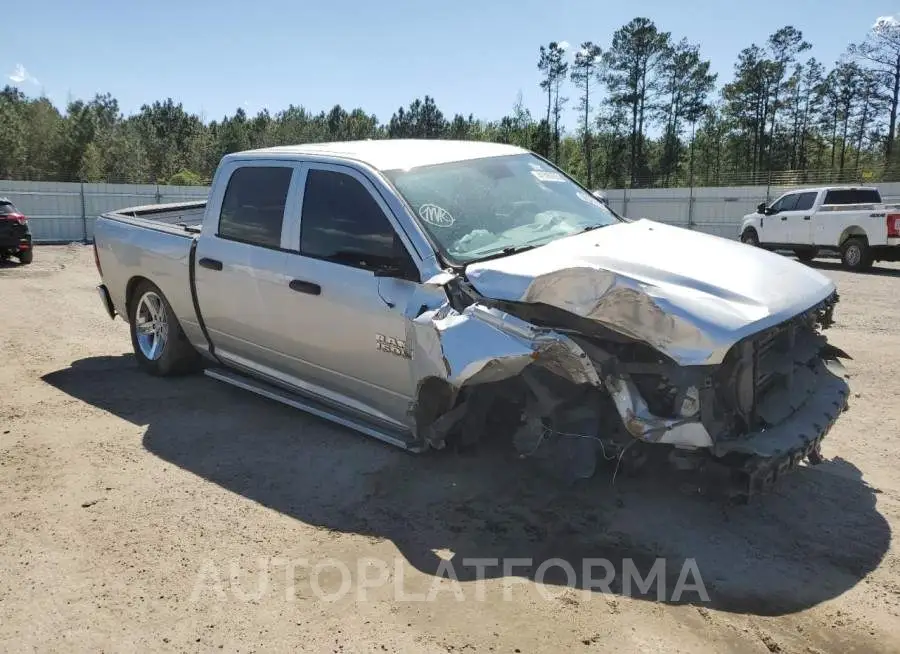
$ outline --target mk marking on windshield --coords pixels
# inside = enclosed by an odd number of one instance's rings
[[[405,340],[385,336],[381,334],[376,334],[376,349],[402,358],[411,359],[411,354],[407,348]]]
[[[418,213],[420,218],[425,222],[434,226],[441,227],[448,227],[453,225],[455,221],[452,215],[445,209],[439,206],[432,204],[424,204],[419,207]]]

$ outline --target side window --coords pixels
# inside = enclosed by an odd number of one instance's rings
[[[824,203],[822,204],[835,205],[862,204],[877,204],[881,203],[880,193],[876,190],[870,189],[836,189],[827,192]]]
[[[795,210],[800,194],[790,194],[781,199],[779,211],[782,212]]]
[[[284,211],[293,168],[287,167],[267,167],[250,166],[236,169],[231,176],[227,186],[220,214],[218,232],[219,237],[267,247],[280,247]]]
[[[830,205],[851,204],[852,198],[849,191],[843,190],[833,190],[827,192],[825,199],[823,204]]]
[[[879,204],[882,202],[880,194],[877,190],[866,190],[862,189],[857,192],[857,203],[864,204]]]
[[[392,226],[370,193],[358,180],[347,174],[328,170],[309,169],[306,181],[301,218],[300,250],[301,254],[349,266],[367,269],[394,262],[402,248],[395,247],[396,234]]]
[[[799,194],[795,210],[804,211],[812,209],[817,195],[817,192],[808,192]]]

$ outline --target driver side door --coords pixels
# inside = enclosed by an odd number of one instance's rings
[[[769,208],[762,220],[764,226],[762,230],[761,241],[768,245],[784,244],[789,242],[789,222],[790,212],[794,209],[799,195],[789,193],[776,200]]]

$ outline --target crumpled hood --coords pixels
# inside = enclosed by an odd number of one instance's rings
[[[598,322],[615,331],[646,342],[683,365],[719,363],[733,344],[749,335],[779,323],[815,306],[836,291],[833,282],[818,271],[785,257],[734,241],[644,219],[618,224],[558,240],[547,245],[515,255],[473,264],[466,268],[466,276],[478,292],[488,298],[517,302],[546,304]]]

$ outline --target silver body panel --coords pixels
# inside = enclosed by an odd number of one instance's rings
[[[421,438],[414,417],[419,391],[427,380],[439,379],[457,391],[465,385],[512,378],[534,361],[549,362],[557,373],[576,383],[606,388],[637,437],[660,427],[634,388],[620,378],[601,378],[587,353],[564,331],[539,327],[478,302],[461,311],[452,307],[446,286],[459,280],[456,273],[442,269],[436,252],[411,210],[378,168],[524,152],[498,144],[362,143],[261,150],[225,156],[216,173],[200,233],[141,217],[138,210],[124,210],[100,216],[95,231],[103,281],[116,312],[127,320],[126,299],[131,282],[142,277],[153,281],[166,296],[191,343],[206,356],[248,375],[311,398],[336,416],[342,411],[366,422],[365,434],[383,428],[385,441]],[[806,311],[834,293],[834,284],[818,272],[777,255],[717,237],[641,220],[561,239],[523,253],[470,265],[467,279],[483,298],[555,307],[650,345],[682,366],[716,365],[739,340]],[[341,171],[360,181],[387,217],[418,271],[420,283],[377,276],[372,272],[300,255],[299,241],[306,174],[313,168]],[[279,248],[268,248],[218,237],[218,219],[228,179],[239,168],[261,165],[292,168]],[[665,442],[689,448],[708,448],[713,442],[697,423],[666,425]],[[220,271],[194,266],[196,297],[192,296],[190,260],[195,241],[197,262],[206,257],[221,262]],[[294,279],[319,286],[319,294],[297,293],[289,286]],[[195,214],[196,202],[183,210]]]
[[[836,291],[833,282],[820,272],[779,255],[722,238],[643,219],[561,239],[540,248],[470,266],[466,272],[477,290],[489,298],[547,304],[596,321],[614,330],[647,342],[682,365],[718,364],[734,343],[749,335],[764,330],[812,307]]]

